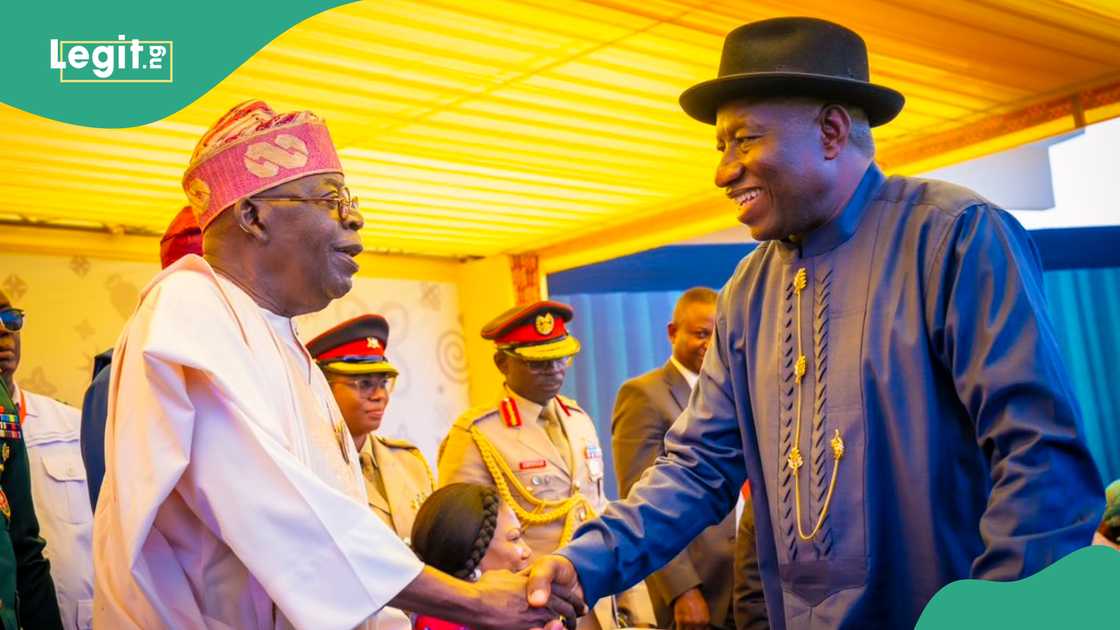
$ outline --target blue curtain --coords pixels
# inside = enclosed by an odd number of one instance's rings
[[[1049,271],[1044,275],[1049,308],[1059,342],[1062,347],[1083,414],[1085,437],[1106,483],[1120,477],[1120,384],[1117,380],[1120,370],[1116,360],[1120,355],[1120,268]]]
[[[595,421],[605,454],[606,474],[605,484],[609,497],[617,497],[617,487],[610,444],[611,417],[616,393],[624,381],[663,364],[671,354],[666,330],[675,302],[683,291],[664,291],[660,292],[551,295],[552,299],[570,304],[575,309],[575,316],[567,328],[581,342],[583,349],[568,373],[563,390],[564,394],[577,400]]]
[[[1051,317],[1068,365],[1083,414],[1085,438],[1106,483],[1120,476],[1120,360],[1120,268],[1047,271],[1045,277]],[[554,294],[552,298],[573,305],[576,315],[569,327],[584,346],[568,376],[563,393],[578,400],[595,421],[607,456],[608,488],[613,494],[615,486],[610,448],[610,423],[615,394],[625,380],[663,364],[671,354],[665,328],[681,290],[576,294]]]

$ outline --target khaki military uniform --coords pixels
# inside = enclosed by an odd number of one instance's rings
[[[562,424],[569,445],[568,454],[561,453],[549,436],[542,419],[542,406],[512,394],[500,405],[472,410],[458,419],[441,447],[438,465],[441,486],[456,482],[475,482],[497,487],[507,501],[511,498],[527,511],[563,513],[563,517],[539,524],[530,523],[522,516],[525,540],[536,555],[549,554],[568,541],[572,530],[605,508],[603,455],[593,421],[573,400],[562,397],[549,401],[551,412]],[[614,598],[605,598],[597,604],[593,613],[580,619],[579,630],[605,630],[618,627],[616,611],[623,613],[631,625],[655,625],[655,618],[644,582]],[[497,483],[484,459],[478,435],[484,444],[482,448],[503,461],[512,479],[503,474]],[[517,484],[533,499],[522,496]]]
[[[422,503],[434,490],[434,482],[430,468],[418,448],[406,441],[370,434],[359,453],[363,475],[365,479],[369,505],[378,516],[403,539],[408,540],[417,513]]]

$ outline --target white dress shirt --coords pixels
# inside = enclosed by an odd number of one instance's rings
[[[93,574],[92,549],[92,518],[85,472],[80,450],[80,411],[51,398],[20,389],[17,385],[13,397],[24,410],[23,432],[29,459],[32,498],[42,537],[46,540],[44,555],[49,561],[64,628],[68,630],[89,630],[92,626]]]
[[[699,374],[690,370],[677,360],[675,356],[671,356],[670,360],[672,363],[685,379],[691,389],[695,389],[696,384],[699,378]]]

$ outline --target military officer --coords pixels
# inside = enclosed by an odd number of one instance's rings
[[[325,374],[359,454],[370,506],[379,517],[403,539],[408,539],[417,511],[424,500],[435,488],[430,468],[419,449],[407,441],[377,435],[399,372],[385,356],[389,333],[388,323],[381,315],[369,314],[346,321],[323,333],[308,343],[309,351]]]
[[[605,505],[603,454],[593,421],[574,400],[559,395],[565,374],[581,344],[567,332],[566,324],[574,315],[570,306],[549,300],[509,309],[482,328],[482,337],[496,342],[495,364],[505,377],[505,397],[493,405],[469,411],[456,421],[440,450],[439,467],[440,483],[475,482],[494,486],[507,504],[513,507],[524,529],[524,539],[536,554],[548,554],[567,542],[580,523],[590,519]],[[605,630],[626,625],[654,627],[654,616],[646,589],[642,584],[614,598],[604,598],[578,623],[581,630]]]
[[[20,330],[23,324],[23,312],[13,307],[4,293],[0,291],[0,626],[5,630],[24,628],[62,629],[62,624],[49,564],[43,554],[45,542],[39,535],[39,527],[32,501],[29,460],[22,430],[22,422],[27,409],[12,399],[11,392],[15,392],[13,376],[20,359]]]
[[[370,508],[407,543],[419,507],[434,488],[432,473],[421,452],[409,442],[377,435],[399,372],[385,357],[389,333],[388,323],[381,315],[370,314],[348,320],[323,333],[308,343],[308,349],[324,373],[358,452]],[[406,612],[386,606],[378,614],[375,626],[378,630],[409,630],[412,624]]]

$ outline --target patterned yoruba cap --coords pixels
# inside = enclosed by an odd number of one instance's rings
[[[494,341],[498,348],[530,361],[542,361],[560,359],[577,354],[581,347],[577,339],[568,333],[565,323],[572,319],[574,312],[569,305],[554,301],[544,300],[532,304],[515,307],[506,311],[483,327],[480,335],[485,339]]]
[[[277,114],[264,101],[247,101],[234,107],[212,126],[198,142],[182,181],[182,186],[194,210],[200,228],[204,231],[219,214],[238,200],[310,174],[343,171],[325,123],[313,113],[306,111]]]
[[[185,206],[172,220],[160,242],[160,255],[162,267],[165,269],[185,255],[190,254],[203,255],[201,227],[200,229],[191,206]]]
[[[380,315],[371,314],[357,317],[337,325],[314,338],[307,345],[309,352],[323,370],[344,374],[357,374],[384,373],[395,377],[399,372],[385,357],[389,333],[389,323]]]

